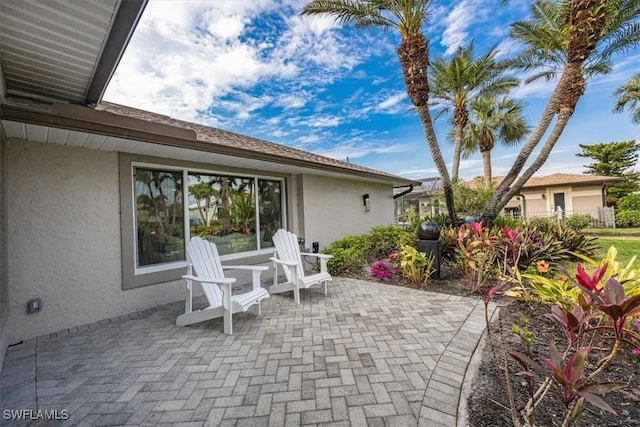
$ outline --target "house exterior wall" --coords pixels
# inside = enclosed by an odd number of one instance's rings
[[[122,291],[118,165],[117,153],[96,151],[87,149],[13,140],[6,143],[7,167],[8,236],[9,300],[10,313],[8,343],[14,342],[155,306],[184,298],[183,284],[178,281],[126,291]],[[28,300],[37,297],[42,299],[42,312],[27,315],[26,305]]]
[[[573,196],[573,213],[576,214],[585,213],[597,217],[598,209],[602,207],[602,197],[598,195],[599,196]]]
[[[554,193],[564,193],[565,201],[565,212],[569,215],[576,213],[590,213],[597,217],[597,209],[603,207],[602,194],[602,189],[600,185],[578,186],[564,186],[550,186],[545,188],[523,189],[520,193],[525,197],[525,213],[528,218],[542,217],[554,215]]]
[[[302,178],[304,223],[304,233],[300,232],[300,236],[305,238],[307,247],[311,248],[311,242],[319,242],[320,248],[326,247],[334,241],[346,235],[358,234],[367,232],[374,226],[392,224],[394,213],[393,189],[391,184],[381,184],[305,174]],[[371,210],[366,213],[362,198],[363,194],[369,194]]]
[[[6,200],[6,143],[4,131],[2,127],[2,123],[0,120],[0,371],[2,370],[3,362],[8,343],[8,330],[7,326],[9,317],[9,301],[7,253],[7,223]]]

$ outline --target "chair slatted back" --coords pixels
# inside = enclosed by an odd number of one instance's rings
[[[304,270],[297,236],[293,233],[283,229],[279,229],[273,236],[273,242],[276,249],[276,255],[278,259],[299,264],[297,270],[299,277],[295,280],[304,278]],[[288,281],[295,282],[292,277],[292,269],[282,264],[282,266]]]
[[[187,247],[187,261],[192,264],[196,276],[216,279],[225,277],[223,271],[216,245],[199,237],[192,237]],[[203,289],[211,307],[223,306],[223,295],[219,285],[212,283],[202,283]]]

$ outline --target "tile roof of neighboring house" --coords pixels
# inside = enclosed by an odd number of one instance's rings
[[[581,174],[572,174],[556,173],[551,175],[541,176],[533,176],[526,182],[523,188],[531,188],[555,186],[568,185],[583,185],[608,184],[616,182],[624,181],[624,178],[618,177]],[[482,183],[482,179],[477,178],[465,183],[472,188],[473,188]],[[494,177],[492,181],[497,185],[501,183],[504,177]]]
[[[377,170],[300,150],[248,136],[220,129],[176,119],[163,115],[108,102],[102,102],[95,109],[101,110],[115,114],[134,118],[156,123],[164,124],[180,128],[190,129],[196,132],[198,141],[235,148],[248,152],[261,153],[285,158],[301,160],[323,166],[337,167],[346,171],[362,172],[373,175],[404,181],[408,185],[412,180]]]
[[[569,184],[574,185],[582,185],[605,184],[624,181],[624,178],[618,177],[580,174],[572,174],[557,173],[550,175],[537,177],[535,176],[529,179],[523,188],[540,187],[563,185]]]

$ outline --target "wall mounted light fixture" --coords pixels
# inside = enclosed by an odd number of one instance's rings
[[[365,211],[368,212],[370,211],[370,196],[369,194],[365,194],[362,196],[363,202],[363,204],[365,208]]]
[[[542,193],[541,197],[542,199],[546,199],[546,194],[544,193]]]

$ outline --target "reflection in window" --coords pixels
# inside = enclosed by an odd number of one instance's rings
[[[183,187],[182,171],[167,171],[143,168],[134,168],[134,195],[136,203],[137,267],[141,267],[164,263],[184,260],[184,212],[182,196]]]
[[[191,236],[199,236],[216,243],[220,255],[257,250],[258,246],[256,234],[256,220],[254,179],[251,178],[190,173],[188,178],[189,192],[189,210],[190,232]]]
[[[259,212],[260,226],[261,248],[273,247],[272,237],[279,228],[282,228],[282,203],[281,182],[277,181],[258,179],[258,192]]]

